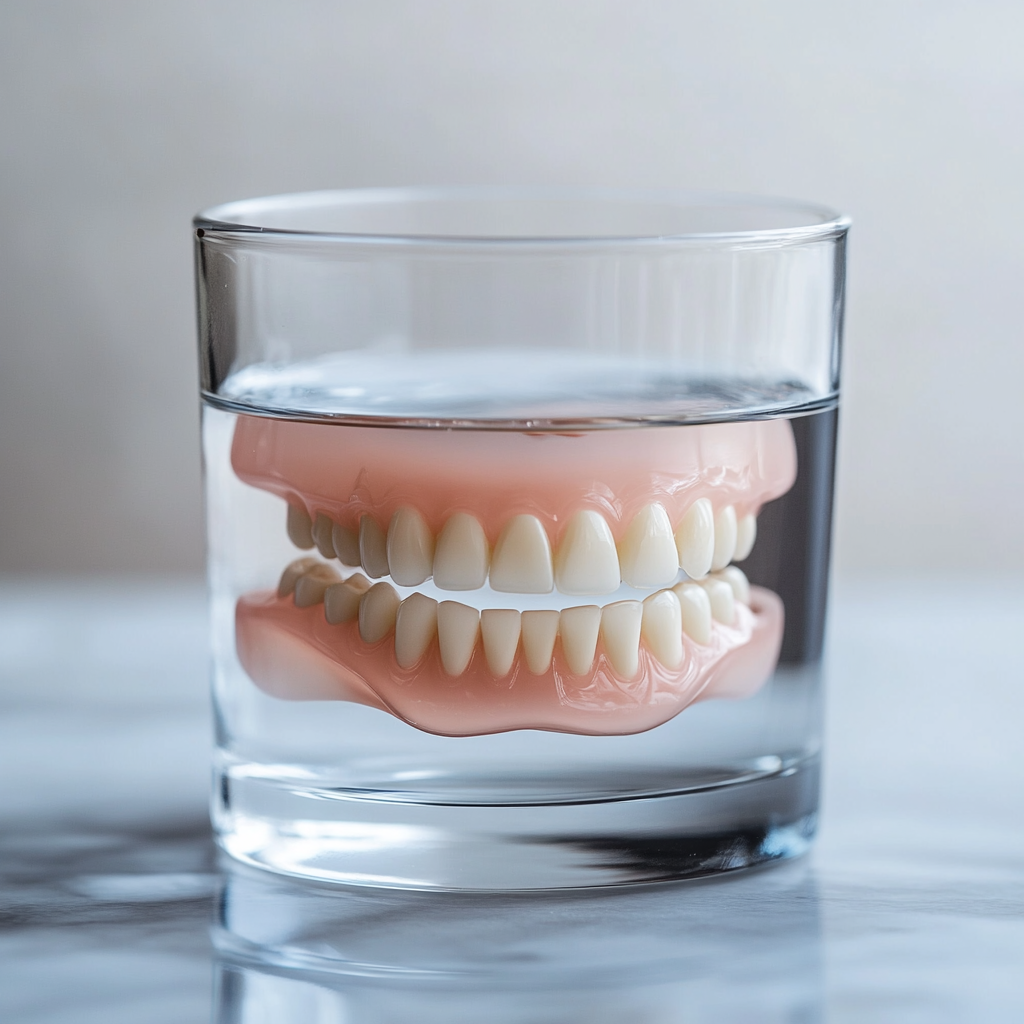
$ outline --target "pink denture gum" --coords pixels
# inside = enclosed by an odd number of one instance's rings
[[[358,532],[361,519],[371,516],[384,532],[398,509],[415,509],[435,537],[453,513],[469,513],[480,522],[491,550],[512,516],[535,515],[556,551],[570,520],[584,509],[601,514],[618,545],[635,516],[654,503],[663,507],[674,530],[696,501],[706,498],[716,510],[732,506],[737,517],[755,516],[763,504],[787,492],[797,475],[793,433],[787,420],[564,433],[359,427],[242,416],[237,420],[231,454],[232,469],[242,481],[277,495],[313,518],[324,515],[340,527]],[[602,633],[589,671],[574,674],[562,646],[556,646],[545,672],[530,671],[520,650],[505,675],[494,675],[479,643],[461,673],[449,674],[440,655],[437,632],[417,663],[404,669],[397,662],[393,635],[367,643],[356,620],[328,623],[322,603],[298,608],[292,596],[266,591],[243,595],[236,607],[236,645],[241,664],[260,690],[283,700],[345,700],[384,710],[421,730],[448,736],[480,735],[522,728],[595,735],[630,734],[663,724],[696,700],[744,697],[755,693],[775,671],[785,616],[780,598],[767,589],[752,587],[748,601],[736,604],[732,622],[717,622],[701,642],[683,633],[681,661],[668,668],[641,639],[635,669],[627,678],[615,670]]]

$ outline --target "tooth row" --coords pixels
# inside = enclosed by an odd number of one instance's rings
[[[443,670],[455,678],[465,672],[480,641],[490,673],[499,679],[510,674],[520,648],[529,671],[539,676],[549,670],[556,641],[560,637],[564,658],[571,673],[582,676],[591,670],[599,638],[616,674],[631,680],[638,671],[640,638],[655,657],[668,668],[677,668],[683,659],[683,633],[704,646],[711,641],[713,621],[730,627],[736,623],[736,603],[750,604],[749,584],[742,571],[733,565],[698,582],[683,582],[640,601],[619,601],[606,606],[586,605],[557,610],[476,609],[454,601],[439,602],[416,592],[402,602],[392,585],[383,581],[373,584],[359,572],[342,581],[335,568],[308,557],[289,564],[282,575],[277,594],[282,598],[293,594],[296,607],[309,607],[323,602],[326,621],[334,625],[358,619],[359,634],[366,643],[376,643],[394,633],[396,661],[404,670],[414,667],[423,657],[436,637]]]
[[[554,554],[542,522],[531,514],[516,515],[505,525],[492,552],[480,521],[463,511],[450,516],[436,540],[420,513],[407,506],[395,511],[386,533],[370,515],[361,517],[358,532],[342,526],[321,512],[313,519],[299,506],[288,506],[287,529],[293,544],[304,549],[316,548],[324,558],[337,558],[345,565],[360,566],[371,579],[389,576],[400,586],[417,586],[432,576],[437,587],[445,591],[479,590],[489,579],[492,589],[503,593],[544,594],[556,589],[567,595],[609,594],[618,589],[621,581],[635,588],[652,589],[671,585],[681,567],[692,580],[748,557],[756,537],[756,518],[750,513],[738,519],[731,504],[715,513],[708,498],[700,498],[688,509],[674,533],[664,506],[650,503],[635,516],[617,546],[605,518],[595,510],[581,510],[569,521],[561,544]]]

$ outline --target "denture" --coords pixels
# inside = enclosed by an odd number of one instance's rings
[[[346,700],[384,710],[420,729],[450,737],[529,728],[595,735],[628,734],[658,726],[698,700],[749,697],[770,677],[778,659],[784,616],[781,600],[768,589],[751,586],[738,566],[754,547],[759,509],[791,488],[797,471],[793,433],[787,420],[561,433],[363,427],[240,416],[230,458],[239,479],[287,502],[284,527],[296,548],[312,552],[285,567],[277,590],[242,595],[236,607],[236,644],[241,664],[257,686],[274,697],[292,700]]]

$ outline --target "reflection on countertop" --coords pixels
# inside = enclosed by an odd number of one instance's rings
[[[969,604],[955,583],[895,581],[841,589],[833,609],[825,800],[821,839],[807,860],[718,880],[555,895],[449,895],[315,887],[216,861],[204,812],[209,728],[204,693],[204,611],[200,590],[166,585],[87,587],[12,586],[0,594],[0,1019],[27,1024],[208,1021],[229,1024],[375,1024],[490,1021],[500,1024],[700,1024],[704,1022],[991,1021],[1024,1019],[1024,820],[1018,811],[1024,778],[1018,738],[1024,707],[1024,654],[1017,638],[1024,618],[1024,588],[1014,583],[971,583]],[[54,639],[45,624],[73,608],[79,612],[75,629]]]

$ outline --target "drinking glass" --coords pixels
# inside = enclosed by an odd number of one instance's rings
[[[830,210],[794,201],[703,194],[570,190],[434,189],[329,191],[231,202],[197,216],[195,232],[216,740],[213,822],[222,849],[245,863],[317,881],[418,889],[515,890],[617,885],[720,873],[803,853],[815,830],[821,738],[821,661],[828,569],[847,221]]]

